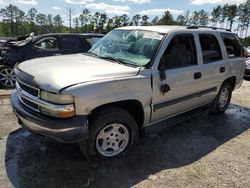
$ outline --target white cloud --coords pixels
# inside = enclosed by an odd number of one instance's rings
[[[55,6],[53,7],[51,8],[55,10],[60,10],[62,8],[60,7]]]
[[[136,4],[140,4],[149,3],[152,1],[150,0],[115,0],[113,1],[120,2],[131,2]]]
[[[190,0],[190,3],[194,5],[198,5],[211,4],[235,4],[240,5],[238,4],[244,3],[247,1],[245,0],[211,0],[213,1],[209,0]]]
[[[66,3],[79,5],[80,4],[85,4],[89,2],[94,2],[94,0],[65,0]]]
[[[35,0],[16,0],[15,2],[17,3],[29,5],[36,5],[39,3]]]
[[[152,16],[161,15],[163,14],[167,11],[169,11],[171,14],[176,15],[183,13],[183,12],[182,10],[168,9],[148,9],[150,10],[145,10],[138,12],[138,14],[143,15],[152,15],[150,16],[154,15]]]
[[[5,1],[4,0],[0,0],[0,5],[6,5]]]
[[[125,14],[129,14],[130,8],[129,6],[119,6],[111,5],[103,3],[90,3],[92,4],[88,4],[85,6],[86,8],[98,11],[103,11],[108,14],[115,14],[120,15]]]

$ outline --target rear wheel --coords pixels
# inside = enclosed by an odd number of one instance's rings
[[[1,86],[3,86],[5,88],[14,88],[15,86],[16,80],[16,76],[15,76],[13,68],[9,66],[3,65],[1,66],[0,67],[0,82]]]
[[[215,114],[224,113],[228,107],[230,103],[232,94],[232,84],[227,82],[223,84],[216,98],[212,104],[212,106],[210,110],[210,112]]]
[[[80,142],[79,145],[81,150],[85,157],[96,160],[103,158],[110,158],[125,154],[127,150],[133,147],[137,142],[139,137],[139,133],[137,125],[135,121],[131,115],[126,111],[120,108],[109,108],[104,110],[97,114],[95,116],[91,122],[90,127],[90,132],[89,139]]]

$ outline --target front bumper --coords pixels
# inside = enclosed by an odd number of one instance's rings
[[[88,138],[89,131],[88,127],[88,123],[87,116],[76,116],[72,118],[66,119],[62,119],[49,117],[33,111],[24,106],[19,100],[16,90],[11,94],[11,100],[14,111],[18,118],[20,125],[31,132],[45,136],[64,143],[71,143],[78,142],[81,140]]]

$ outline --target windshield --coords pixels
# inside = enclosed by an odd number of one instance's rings
[[[129,64],[134,66],[138,66],[142,67],[149,63],[154,56],[164,35],[156,32],[139,30],[113,30],[105,36],[99,41],[93,45],[89,52],[95,55],[96,57],[116,60],[120,62],[120,63]]]

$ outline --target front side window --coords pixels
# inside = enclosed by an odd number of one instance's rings
[[[241,45],[239,41],[236,37],[235,35],[229,34],[222,34],[223,39],[227,52],[228,57],[230,58],[234,58],[241,57],[241,56],[243,53]]]
[[[156,51],[157,51],[162,39],[164,35],[157,32],[140,30],[113,30],[92,46],[92,48],[88,51],[100,58],[112,59],[120,63],[125,64],[129,64],[135,66],[141,67],[147,65],[155,55]]]
[[[34,48],[37,50],[49,50],[53,51],[54,50],[58,50],[58,42],[56,38],[54,37],[46,37],[48,38],[44,38],[35,43]]]
[[[196,51],[194,39],[195,38],[191,35],[186,34],[184,35],[178,35],[173,38],[169,44],[161,60],[161,63],[164,65],[165,69],[169,69],[178,68],[195,65],[197,64]]]
[[[208,34],[200,34],[199,37],[201,47],[202,51],[203,61],[204,64],[215,62],[222,59],[222,55],[220,47],[217,39],[214,35]]]

